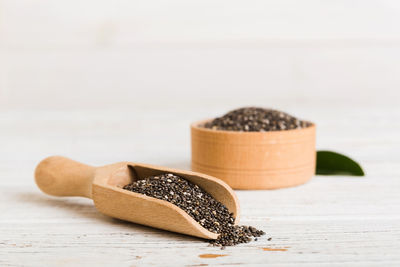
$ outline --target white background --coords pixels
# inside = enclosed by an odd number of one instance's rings
[[[0,0],[0,109],[19,109],[126,108],[134,106],[180,107],[186,102],[199,107],[220,106],[229,101],[234,106],[246,104],[280,107],[290,98],[313,106],[320,99],[332,101],[373,105],[397,102],[400,80],[400,1],[297,1],[293,0],[273,1],[155,1],[61,1],[39,0]]]

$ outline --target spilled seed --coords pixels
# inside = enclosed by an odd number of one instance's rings
[[[212,232],[219,234],[218,239],[209,241],[211,245],[220,247],[231,246],[243,243],[248,243],[254,238],[264,235],[264,231],[256,229],[255,227],[241,226],[235,225],[235,219],[232,213],[220,202],[216,200],[209,194],[197,185],[190,182],[183,178],[169,173],[145,178],[124,186],[123,188],[127,190],[170,202],[183,210],[202,226]]]

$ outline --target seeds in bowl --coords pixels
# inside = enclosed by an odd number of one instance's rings
[[[197,185],[194,184],[179,176],[169,173],[158,175],[145,178],[124,186],[123,188],[127,190],[170,202],[183,210],[202,226],[212,232],[220,234],[218,239],[209,241],[211,245],[223,247],[236,245],[242,243],[247,243],[255,238],[265,234],[264,232],[253,227],[235,225],[235,219],[232,213],[220,202],[216,200],[209,194]]]
[[[246,107],[237,109],[231,111],[221,117],[216,118],[206,123],[203,127],[215,130],[238,131],[249,132],[279,131],[297,129],[309,127],[311,125],[309,122],[301,120],[286,113],[277,110],[255,107]]]

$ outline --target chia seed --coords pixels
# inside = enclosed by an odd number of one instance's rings
[[[216,118],[211,121],[206,123],[203,127],[215,130],[238,131],[249,132],[256,132],[275,131],[299,129],[309,127],[310,123],[296,118],[288,114],[277,110],[254,107],[247,107],[241,108],[229,112],[223,116]]]
[[[265,234],[263,230],[258,230],[253,227],[234,225],[235,219],[232,213],[221,203],[213,198],[213,197],[198,186],[176,175],[168,173],[145,178],[124,186],[123,188],[130,191],[142,194],[169,202],[177,206],[183,210],[203,227],[212,232],[219,234],[218,239],[209,241],[211,245],[220,247],[231,246],[242,243],[248,243],[254,238]]]

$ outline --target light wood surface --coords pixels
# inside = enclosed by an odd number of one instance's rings
[[[92,199],[97,209],[102,213],[111,217],[173,232],[185,234],[206,239],[216,239],[219,235],[209,231],[203,227],[185,212],[169,202],[122,189],[124,185],[143,178],[165,173],[172,173],[178,175],[199,186],[227,207],[235,215],[236,223],[239,222],[239,205],[235,193],[227,184],[220,180],[204,174],[150,165],[128,162],[121,162],[98,167],[89,166],[61,156],[50,156],[39,163],[35,171],[35,182],[44,193],[54,196],[79,196]]]
[[[233,188],[249,190],[276,189],[300,185],[310,180],[315,173],[316,151],[316,128],[314,124],[306,128],[293,130],[264,132],[242,132],[209,130],[203,127],[206,121],[202,121],[191,124],[191,166],[193,171],[204,173],[217,177],[223,180]]]
[[[155,0],[143,1],[110,0],[68,1],[40,0],[0,0],[0,266],[168,266],[228,266],[248,264],[252,266],[400,266],[400,165],[400,108],[400,0],[337,1],[296,0],[246,1],[242,0],[168,1]],[[123,161],[144,162],[181,169],[190,170],[190,122],[210,118],[243,105],[256,105],[280,109],[317,124],[317,148],[337,150],[358,159],[368,175],[363,178],[337,177],[315,177],[304,185],[286,189],[265,191],[236,191],[241,205],[241,222],[266,230],[272,241],[260,237],[259,241],[220,251],[209,247],[201,240],[112,219],[99,213],[88,198],[60,198],[45,196],[34,183],[33,171],[41,159],[49,155],[64,155],[93,166]],[[217,258],[199,258],[203,254],[227,254]]]
[[[318,126],[317,145],[318,149],[333,149],[351,156],[360,162],[366,171],[367,177],[315,177],[309,182],[301,186],[277,190],[261,191],[236,191],[241,207],[241,223],[254,226],[268,233],[257,241],[223,250],[207,246],[203,240],[113,219],[98,212],[90,199],[69,197],[59,198],[43,195],[33,181],[33,171],[40,160],[48,155],[61,154],[93,166],[100,166],[119,161],[147,162],[158,165],[190,170],[190,137],[189,126],[192,121],[222,113],[232,108],[238,107],[238,103],[223,103],[217,108],[208,107],[206,111],[202,105],[183,104],[159,107],[155,106],[147,110],[133,108],[129,110],[65,110],[53,111],[8,110],[0,112],[0,266],[141,266],[153,264],[159,266],[232,266],[237,265],[266,266],[400,266],[400,196],[400,169],[399,156],[400,110],[399,106],[323,102],[315,98],[312,104],[286,101],[274,102],[274,107],[314,121]],[[227,256],[212,258],[199,257],[204,254],[221,254]]]

